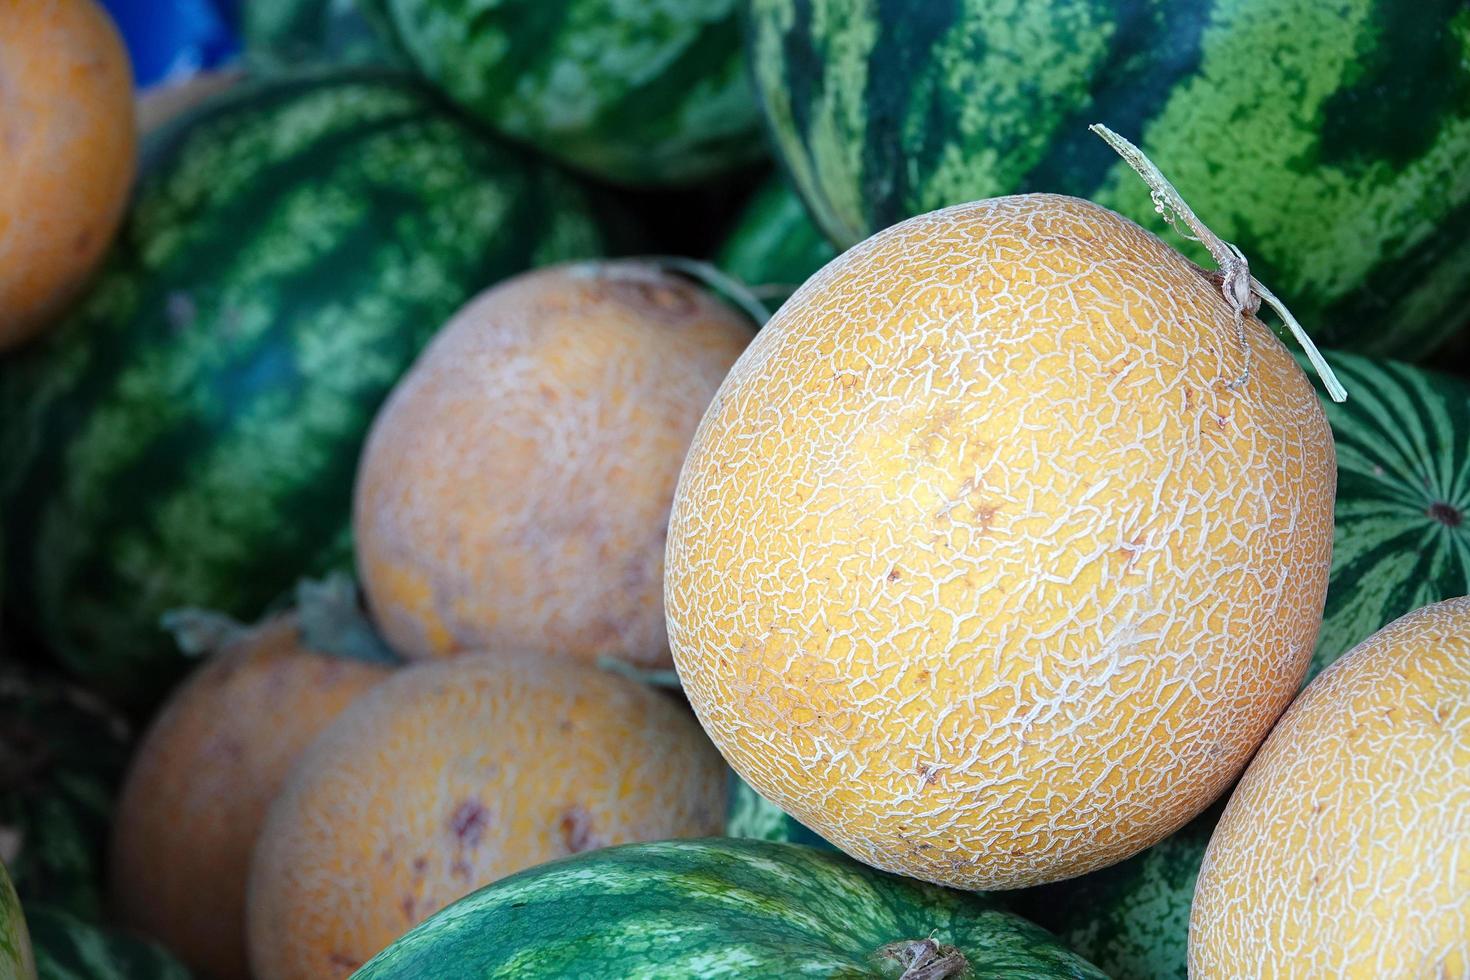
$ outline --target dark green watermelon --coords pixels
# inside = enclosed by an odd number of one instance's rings
[[[817,0],[750,0],[749,37],[753,77],[778,152],[822,229],[843,248],[906,217],[955,203],[1023,191],[1052,191],[1088,198],[1163,232],[1146,187],[1086,126],[1103,122],[1143,147],[1213,231],[1240,246],[1263,281],[1282,297],[1321,345],[1413,358],[1425,354],[1457,326],[1470,294],[1470,21],[1464,0],[1344,0],[1332,4],[1314,0],[1045,0],[1024,4],[963,4],[945,0],[884,0],[835,11]],[[1170,233],[1170,242],[1202,260],[1203,251]]]
[[[385,75],[357,72],[238,87],[162,133],[112,255],[85,303],[43,342],[0,366],[0,498],[6,518],[6,582],[12,611],[29,618],[65,664],[106,691],[133,699],[154,696],[184,665],[158,618],[178,605],[210,608],[249,621],[303,576],[350,565],[349,509],[358,449],[378,404],[423,344],[468,298],[494,282],[536,264],[600,254],[605,244],[587,195],[567,178],[514,147],[489,140],[412,83]]]
[[[837,854],[787,843],[715,839],[637,844],[596,851],[536,867],[479,890],[425,920],[355,973],[357,980],[418,980],[425,977],[727,977],[754,980],[799,977],[879,977],[1092,978],[1105,976],[1036,926],[1000,909],[991,900],[877,872]]]
[[[190,972],[161,947],[141,937],[117,930],[100,928],[57,909],[28,905],[26,911],[35,957],[37,980],[190,980]]]
[[[245,0],[240,6],[240,29],[247,59],[254,68],[269,71],[322,62],[344,64],[407,64],[403,56],[360,12],[354,0]]]
[[[9,665],[0,671],[0,853],[24,902],[40,901],[92,920],[101,916],[108,822],[132,742],[129,725],[95,697],[57,679]]]
[[[712,176],[766,154],[742,49],[738,0],[671,0],[650,4],[635,0],[504,0],[491,4],[466,0],[358,0],[375,22],[385,25],[393,45],[403,50],[422,74],[469,113],[500,132],[530,144],[569,165],[606,180],[633,185],[682,184]]]
[[[773,310],[838,253],[812,222],[799,198],[784,179],[773,178],[760,188],[743,210],[714,261],[724,271],[745,283],[753,293]]]
[[[1375,362],[1360,356],[1329,352],[1327,359],[1350,394],[1345,404],[1321,399],[1336,442],[1338,470],[1334,544],[1324,622],[1307,678],[1311,678],[1384,625],[1424,605],[1470,592],[1470,382],[1389,361]],[[1119,980],[1162,980],[1185,977],[1188,914],[1196,877],[1224,799],[1176,834],[1132,859],[1077,879],[1008,895],[1013,907],[1040,922]]]
[[[1332,566],[1323,624],[1308,680],[1386,624],[1415,609],[1449,598],[1470,594],[1470,381],[1396,363],[1343,354],[1328,354],[1328,360],[1348,390],[1350,399],[1341,405],[1322,400],[1336,442],[1338,477]]]

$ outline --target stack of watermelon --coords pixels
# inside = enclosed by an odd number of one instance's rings
[[[1224,873],[1206,857],[1250,828],[1262,776],[1242,760],[1165,818],[1140,799],[1125,825],[1058,782],[1021,847],[955,829],[995,788],[975,788],[946,814],[916,803],[986,769],[952,718],[875,733],[927,697],[982,714],[998,707],[990,674],[969,653],[1007,647],[1038,607],[1073,611],[1053,624],[1066,693],[1018,688],[1004,748],[1019,786],[1029,777],[1030,725],[1105,712],[1086,692],[1132,669],[1120,649],[1180,658],[1180,689],[1152,692],[1143,714],[1219,679],[1203,669],[1213,653],[1153,647],[1152,613],[1074,649],[1070,632],[1095,600],[1123,608],[1149,545],[1143,530],[1072,564],[1068,550],[1118,474],[1075,488],[1037,463],[1027,496],[998,490],[1009,439],[1042,446],[1077,420],[1067,412],[1089,371],[1104,373],[1120,396],[1102,428],[1138,417],[1137,446],[1185,417],[1201,448],[1299,397],[1318,368],[1259,331],[1273,289],[1326,353],[1346,402],[1321,378],[1273,445],[1247,448],[1295,479],[1329,456],[1320,581],[1260,587],[1281,622],[1304,614],[1313,642],[1296,642],[1269,697],[1223,721],[1210,745],[1139,723],[1097,783],[1173,739],[1207,769],[1234,738],[1255,750],[1300,686],[1299,707],[1344,680],[1364,643],[1419,649],[1386,626],[1417,610],[1470,593],[1470,19],[1461,1],[946,4],[925,0],[832,6],[815,0],[241,0],[239,63],[139,93],[134,126],[118,127],[130,66],[101,0],[0,9],[0,977],[410,977],[449,974],[1181,978],[1208,960],[1206,932],[1236,927],[1217,905],[1196,903]],[[1156,245],[1121,214],[1200,267],[1193,312],[1165,315],[1168,331],[1239,310],[1238,337],[1198,328],[1177,366],[1172,340],[1103,364],[1122,291],[1097,284]],[[1009,338],[1003,301],[1014,288],[1062,289],[1071,320],[1040,307],[1037,322],[1080,352],[1059,382],[1047,346]],[[1386,935],[1446,971],[1470,962],[1464,935]],[[1235,508],[1309,551],[1310,509],[1263,517],[1252,480]],[[1166,192],[1087,130],[1099,121],[1131,138],[1173,181]],[[1426,686],[1426,716],[1450,732],[1468,729],[1452,675]],[[1025,575],[988,578],[1012,533],[1044,542]],[[1353,943],[1324,928],[1298,960],[1330,973]],[[965,414],[1033,383],[1038,416]],[[1012,244],[974,261],[996,214],[1025,213]],[[1182,483],[1139,493],[1140,528],[1191,492]],[[1067,873],[999,873],[1088,841]],[[1244,630],[1227,665],[1236,681],[1258,668],[1260,636]],[[1172,385],[1202,363],[1223,367],[1210,392]],[[1257,555],[1235,554],[1222,574],[1266,580]],[[1442,810],[1470,835],[1470,784]],[[952,385],[960,407],[932,412],[923,398]]]

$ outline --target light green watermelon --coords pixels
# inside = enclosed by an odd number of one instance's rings
[[[11,611],[28,619],[64,664],[108,693],[141,700],[155,696],[185,665],[158,621],[163,611],[182,606],[209,608],[249,621],[303,577],[350,565],[349,510],[358,450],[376,408],[428,338],[473,294],[532,265],[604,253],[606,240],[587,194],[569,178],[515,147],[490,139],[416,84],[388,75],[359,71],[239,86],[160,134],[113,253],[82,307],[24,355],[0,364],[0,504],[6,517],[6,584]]]
[[[683,184],[707,178],[765,155],[743,53],[737,0],[358,0],[422,74],[470,114],[500,132],[530,144],[569,165],[606,180],[633,185]]]
[[[131,742],[129,725],[95,697],[57,678],[9,665],[0,670],[0,853],[25,903],[39,901],[93,920],[101,916],[105,849],[112,806],[124,770]]]
[[[832,852],[768,841],[715,839],[637,844],[596,851],[536,867],[482,889],[436,913],[387,948],[354,975],[359,980],[419,980],[426,977],[687,977],[756,980],[799,977],[1022,978],[1098,978],[1104,975],[1040,929],[986,899],[878,872]]]
[[[1308,680],[1384,625],[1423,605],[1470,592],[1470,382],[1393,362],[1377,362],[1358,356],[1330,352],[1326,357],[1350,394],[1345,404],[1321,399],[1336,441],[1338,469],[1334,546],[1323,628],[1309,669]],[[1223,799],[1176,834],[1132,859],[1077,879],[1006,896],[1014,908],[1040,922],[1119,980],[1162,980],[1186,977],[1187,922],[1195,881],[1209,839],[1224,803]]]
[[[867,0],[835,5],[817,0],[750,0],[749,35],[753,77],[779,155],[822,229],[842,248],[904,218],[955,203],[1023,191],[1051,191],[1089,198],[1156,230],[1159,225],[1146,187],[1086,126],[1103,122],[1140,145],[1214,231],[1243,249],[1256,273],[1288,304],[1321,345],[1410,358],[1425,354],[1457,326],[1470,295],[1470,16],[1463,0],[1139,0],[1042,0],[1021,4],[971,0]],[[1171,233],[1170,241],[1200,259],[1203,251]]]
[[[799,198],[784,179],[772,178],[761,187],[741,212],[714,261],[719,268],[738,279],[773,310],[814,273],[836,256],[837,252],[813,224]]]
[[[35,980],[35,964],[27,925],[20,901],[3,864],[0,864],[0,980]]]
[[[190,980],[191,974],[163,948],[141,937],[115,930],[102,928],[61,911],[43,906],[29,906],[27,911],[35,957],[37,980]]]

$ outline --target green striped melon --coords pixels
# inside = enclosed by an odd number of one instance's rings
[[[719,268],[744,283],[773,310],[811,276],[838,254],[812,222],[798,196],[784,179],[772,178],[764,184],[744,207],[714,260]]]
[[[240,0],[240,29],[247,59],[254,68],[269,71],[320,62],[347,64],[398,64],[404,57],[369,22],[358,9],[355,0]]]
[[[0,864],[0,980],[35,980],[34,959],[26,920],[17,894],[3,864]]]
[[[1416,608],[1470,593],[1470,381],[1397,363],[1337,353],[1327,358],[1351,395],[1345,404],[1323,402],[1336,442],[1338,470],[1333,559],[1323,624],[1307,680],[1380,628]]]
[[[758,113],[745,68],[737,0],[500,0],[358,0],[422,74],[469,113],[502,133],[529,143],[573,167],[613,182],[639,185],[680,184],[706,178],[764,155]]]
[[[90,919],[101,917],[105,850],[112,807],[132,743],[127,723],[92,695],[52,677],[10,663],[0,670],[0,855],[25,902],[40,901]]]
[[[1133,140],[1159,165],[1212,229],[1244,250],[1256,271],[1324,345],[1404,357],[1422,356],[1456,326],[1470,293],[1470,15],[1462,0],[1202,0],[987,2],[980,0],[868,0],[844,8],[812,0],[750,0],[749,37],[753,77],[778,152],[823,230],[844,248],[901,219],[960,202],[1033,189],[1087,197],[1154,229],[1158,224],[1146,186],[1086,126],[1101,121]],[[1170,234],[1170,243],[1201,259],[1200,248]]]
[[[985,899],[877,872],[837,854],[781,842],[716,839],[636,844],[592,852],[533,868],[473,893],[416,926],[354,974],[358,980],[417,980],[424,977],[726,977],[743,979],[800,977],[958,977],[967,965],[966,978],[1091,978],[1104,976],[1042,930]]]
[[[27,913],[35,959],[37,980],[190,980],[191,973],[161,947],[139,936],[94,925],[60,910],[44,906],[28,906]]]
[[[82,307],[30,353],[0,365],[0,504],[5,508],[9,600],[71,669],[118,696],[147,697],[178,673],[184,662],[157,623],[161,612],[194,605],[250,620],[303,576],[350,565],[349,514],[357,452],[376,408],[424,343],[461,304],[491,283],[533,265],[600,254],[604,241],[585,192],[515,147],[490,141],[411,82],[362,71],[238,87],[163,134],[108,264]]]
[[[1470,382],[1393,362],[1331,352],[1327,358],[1350,393],[1346,403],[1322,402],[1336,442],[1338,475],[1333,553],[1324,622],[1306,679],[1310,679],[1384,625],[1421,606],[1470,592]],[[1187,924],[1196,877],[1224,799],[1177,833],[1132,859],[1080,878],[1010,895],[1013,906],[1051,929],[1118,980],[1162,980],[1186,977]]]

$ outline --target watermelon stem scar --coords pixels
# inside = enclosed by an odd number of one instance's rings
[[[1343,402],[1348,397],[1345,390],[1304,329],[1278,297],[1250,273],[1247,259],[1237,246],[1221,239],[1202,222],[1153,162],[1135,145],[1103,124],[1094,124],[1088,127],[1110,145],[1149,186],[1156,211],[1177,231],[1176,217],[1183,220],[1193,234],[1180,231],[1181,236],[1204,245],[1219,267],[1218,278],[1222,293],[1234,312],[1237,335],[1244,353],[1244,366],[1240,375],[1224,383],[1226,388],[1235,389],[1249,381],[1251,349],[1245,342],[1245,316],[1255,314],[1263,301],[1278,313],[1302,348],[1334,401]]]
[[[945,980],[963,975],[968,970],[968,961],[956,947],[941,944],[932,938],[920,940],[907,940],[888,944],[877,950],[879,957],[896,961],[903,970],[897,980]]]

